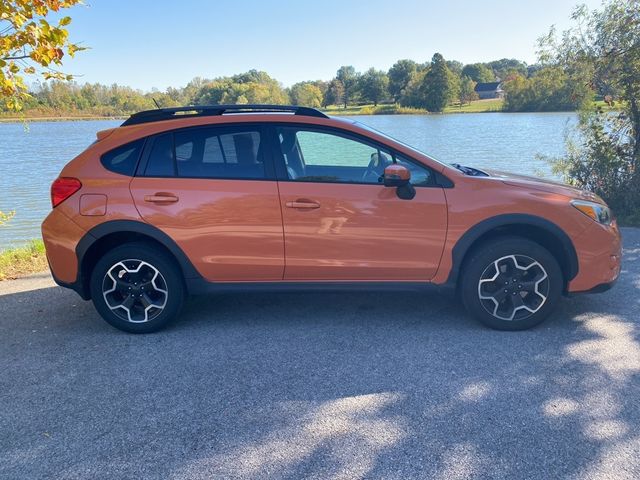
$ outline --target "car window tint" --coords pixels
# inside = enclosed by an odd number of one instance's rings
[[[381,177],[385,166],[392,162],[390,155],[372,146],[353,139],[331,133],[283,127],[279,129],[278,136],[289,179],[297,181],[306,181],[352,183],[369,183],[376,184],[381,183]]]
[[[153,144],[147,163],[145,171],[145,176],[155,176],[162,177],[173,176],[175,173],[173,151],[173,133],[166,133],[155,138]]]
[[[260,133],[256,131],[237,131],[221,133],[219,129],[193,129],[175,132],[175,140],[176,162],[178,176],[201,178],[238,178],[257,179],[266,177],[260,146]]]
[[[144,138],[136,141],[126,144],[108,152],[101,156],[101,162],[105,168],[111,171],[129,176],[133,175],[135,169],[144,143]]]

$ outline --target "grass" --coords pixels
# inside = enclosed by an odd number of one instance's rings
[[[397,104],[380,104],[376,106],[370,104],[366,105],[351,105],[346,108],[336,105],[325,108],[322,111],[330,115],[340,116],[363,115],[378,115],[401,114],[429,114],[427,110],[423,109],[404,107]],[[448,106],[443,113],[478,113],[502,111],[503,99],[491,99],[489,100],[480,100],[472,102],[461,107],[457,105]]]
[[[40,240],[33,240],[24,246],[0,251],[0,281],[14,279],[32,273],[40,272],[46,270],[48,266],[45,253],[44,243]]]
[[[497,112],[502,111],[504,100],[502,99],[487,99],[485,100],[477,100],[465,105],[450,105],[445,108],[444,113],[474,113]]]

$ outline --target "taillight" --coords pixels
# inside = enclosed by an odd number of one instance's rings
[[[54,208],[79,190],[82,186],[81,182],[77,178],[67,177],[58,177],[53,183],[51,187],[51,201]]]

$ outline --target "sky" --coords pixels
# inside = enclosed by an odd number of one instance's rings
[[[445,58],[470,63],[513,57],[533,64],[536,60],[536,40],[554,24],[560,31],[570,25],[570,14],[579,0],[481,0],[314,0],[85,0],[85,6],[77,6],[65,12],[74,19],[69,28],[71,40],[90,48],[65,63],[65,72],[76,75],[78,82],[116,83],[144,90],[183,86],[196,76],[210,78],[244,72],[250,69],[264,70],[286,86],[302,80],[331,79],[340,65],[352,65],[361,72],[371,67],[386,70],[398,59],[409,58],[421,63],[430,60],[433,53],[440,52]],[[581,0],[591,8],[598,8],[601,0]]]

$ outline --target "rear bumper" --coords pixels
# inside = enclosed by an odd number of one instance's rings
[[[91,300],[90,293],[81,278],[73,282],[67,282],[63,281],[58,278],[50,267],[52,277],[56,284],[62,287],[70,289],[74,291],[84,300]]]
[[[42,225],[42,235],[45,246],[48,263],[54,280],[57,284],[77,291],[82,297],[86,298],[82,291],[76,247],[81,238],[85,235],[85,231],[65,215],[57,209],[53,209],[45,219]]]

